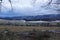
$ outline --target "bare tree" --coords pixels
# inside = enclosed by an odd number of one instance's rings
[[[56,4],[58,8],[56,9],[58,10],[56,10],[59,15],[60,13],[60,5],[59,7],[60,3],[60,0],[57,0],[55,4]]]
[[[52,2],[52,0],[50,0],[50,1],[47,5],[47,6],[51,4]]]
[[[0,0],[0,13],[1,13],[2,1],[3,0]]]
[[[12,2],[13,1],[9,0],[9,2],[11,6],[11,11],[13,11]]]
[[[1,8],[4,7],[4,8],[6,7],[2,6],[2,1],[4,0],[0,0],[0,14],[1,12]],[[11,10],[13,10],[12,5],[12,4],[11,0],[8,0],[11,6]]]
[[[52,2],[52,0],[48,0],[49,2],[43,7],[45,7],[49,6]]]

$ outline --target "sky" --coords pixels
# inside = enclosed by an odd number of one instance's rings
[[[2,7],[1,8],[0,16],[30,16],[31,15],[35,16],[35,15],[57,14],[57,11],[53,9],[57,9],[58,8],[59,9],[60,6],[58,6],[58,7],[57,6],[55,7],[55,5],[49,5],[49,6],[46,5],[50,2],[50,0],[11,0],[12,1],[11,3],[12,3],[12,8],[8,0],[3,0],[3,2],[2,2]],[[56,0],[53,0],[53,4]],[[57,7],[57,8],[56,8]]]

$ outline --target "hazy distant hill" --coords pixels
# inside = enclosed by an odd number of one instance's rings
[[[47,21],[51,21],[60,20],[60,14],[52,14],[48,15],[43,15],[31,16],[20,16],[8,17],[0,17],[0,19],[11,20],[21,20],[32,21],[36,21],[40,20]]]

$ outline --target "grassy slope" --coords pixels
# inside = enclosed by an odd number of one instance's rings
[[[9,29],[7,30],[16,31],[23,31],[35,29],[38,30],[60,30],[60,27],[35,27],[29,26],[31,27],[27,26],[21,26],[23,27],[19,26],[0,26],[0,30]]]

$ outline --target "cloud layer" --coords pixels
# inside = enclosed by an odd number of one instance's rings
[[[16,16],[20,16],[33,15],[39,15],[52,14],[56,14],[58,12],[52,9],[53,7],[52,8],[48,6],[46,8],[46,6],[49,2],[49,0],[12,0],[12,5],[13,11],[11,10],[11,6],[8,0],[3,0],[2,6],[1,10],[2,8],[2,12],[1,12],[0,16],[11,16],[15,15]],[[45,6],[45,7],[44,8],[44,6]]]

